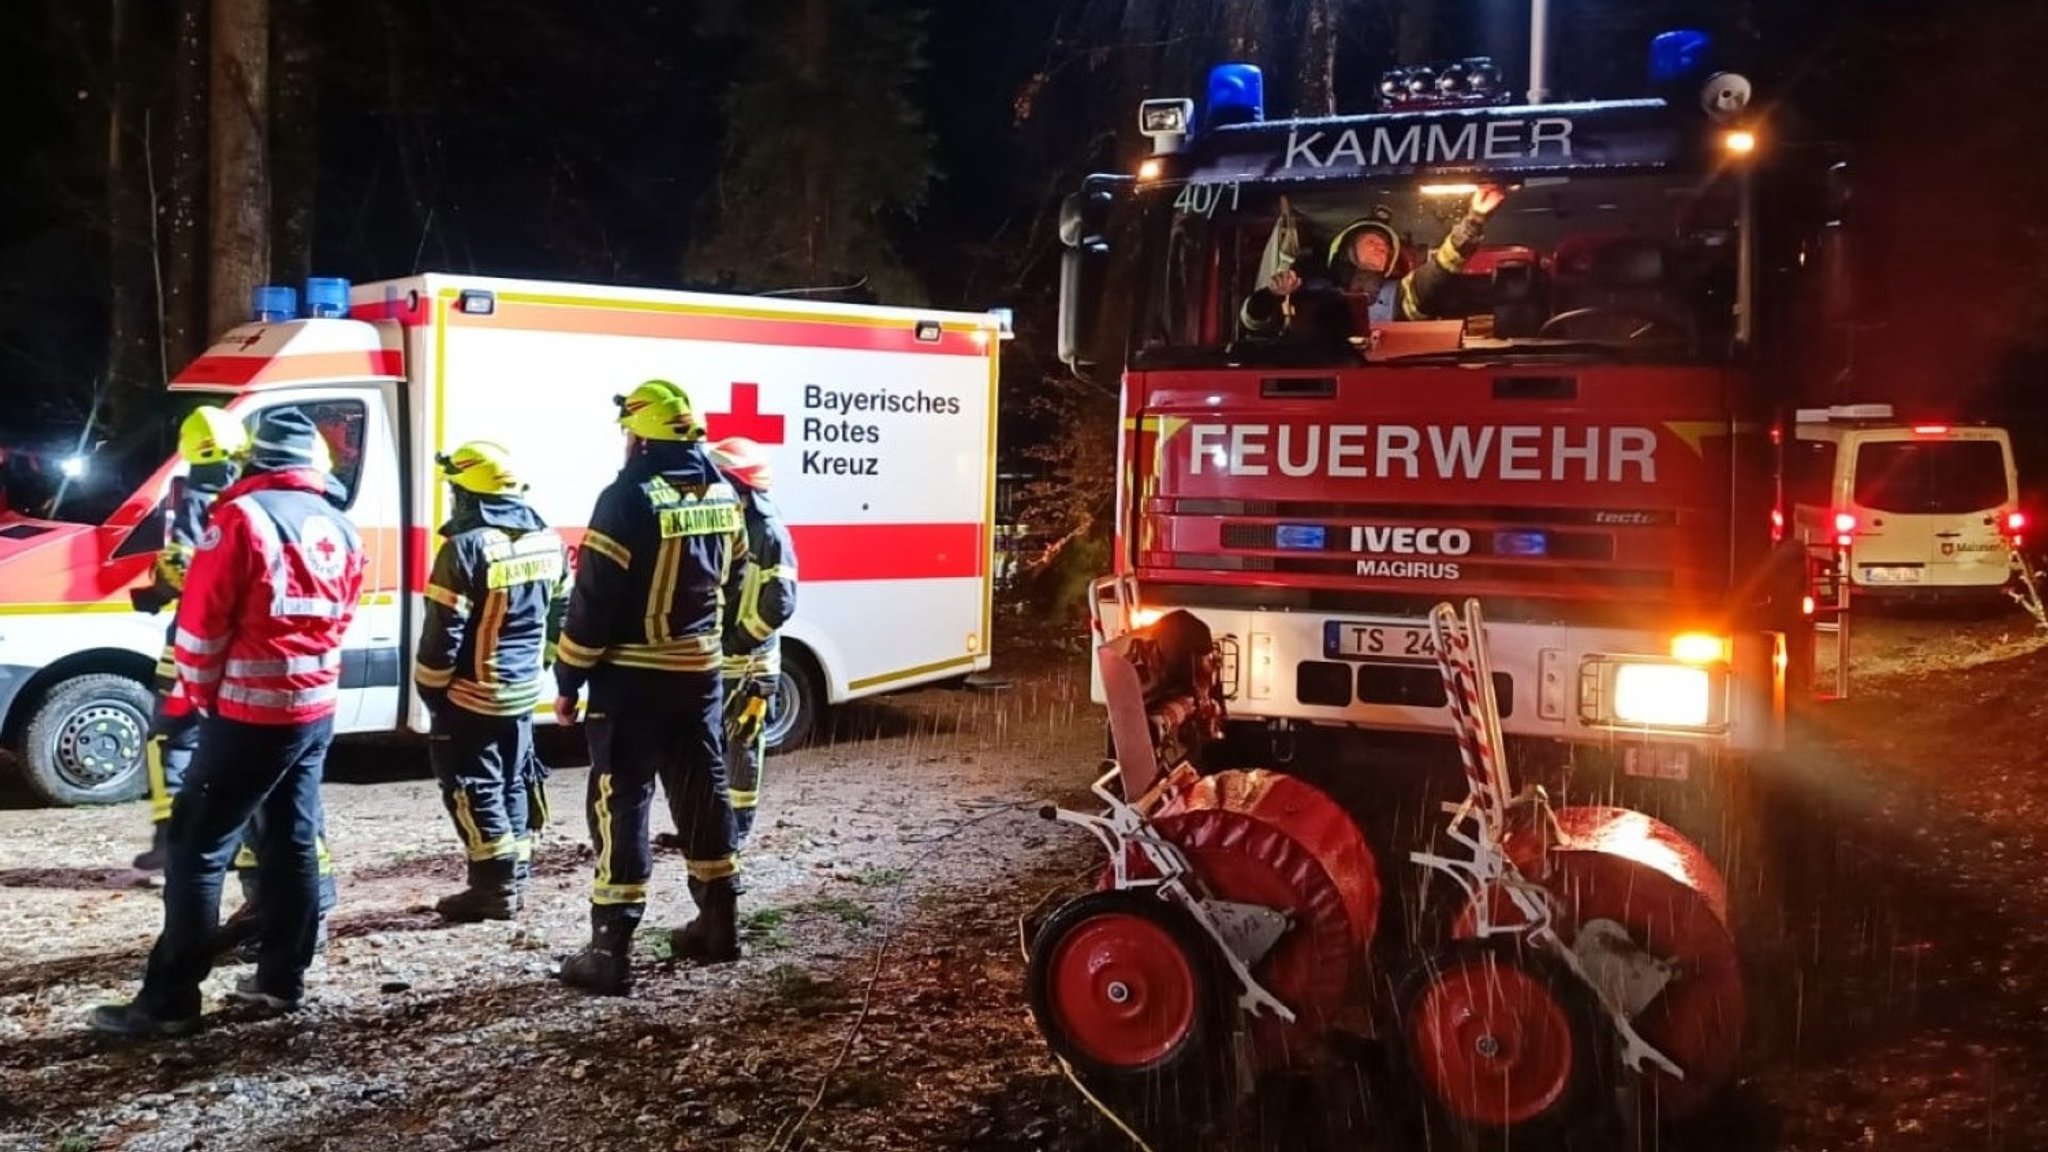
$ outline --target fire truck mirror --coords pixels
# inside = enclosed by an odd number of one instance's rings
[[[1058,355],[1062,362],[1085,380],[1088,368],[1100,363],[1102,289],[1107,269],[1107,250],[1096,251],[1080,248],[1069,248],[1062,253],[1058,332]]]

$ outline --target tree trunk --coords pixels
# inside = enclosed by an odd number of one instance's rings
[[[252,289],[267,280],[269,269],[269,222],[271,202],[267,144],[269,25],[267,0],[212,0],[211,87],[209,100],[211,149],[209,338],[247,319]]]
[[[158,239],[162,247],[161,358],[173,375],[203,351],[207,335],[205,311],[206,272],[202,259],[206,235],[203,200],[207,174],[207,0],[176,0],[172,32],[171,101],[168,131],[155,134],[164,162],[159,168]]]
[[[313,0],[272,0],[273,16],[270,45],[274,66],[270,91],[274,226],[271,270],[278,281],[301,286],[312,271],[312,233],[316,207],[318,147],[317,118],[318,90],[314,64]]]
[[[1265,0],[1227,0],[1224,43],[1227,60],[1260,63]]]
[[[1139,129],[1137,112],[1142,100],[1166,94],[1160,91],[1162,23],[1162,6],[1166,0],[1127,0],[1120,16],[1117,33],[1120,46],[1116,103],[1112,120],[1119,142],[1119,155],[1127,159],[1118,168],[1126,171],[1136,163],[1135,158],[1149,151]]]
[[[1299,63],[1296,112],[1299,116],[1326,116],[1335,114],[1335,67],[1339,14],[1337,0],[1306,0]]]
[[[135,394],[156,385],[161,371],[156,352],[155,291],[148,159],[145,130],[153,84],[147,10],[136,0],[108,0],[108,127],[106,165],[108,320],[105,377],[112,421],[119,422],[130,409]]]

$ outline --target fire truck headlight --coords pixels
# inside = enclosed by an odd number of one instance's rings
[[[1620,723],[1658,727],[1705,727],[1712,717],[1712,684],[1708,669],[1685,665],[1642,663],[1623,663],[1614,668],[1612,699],[1613,719]]]

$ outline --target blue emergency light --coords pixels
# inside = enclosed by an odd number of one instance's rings
[[[1244,63],[1228,63],[1213,67],[1208,78],[1205,126],[1221,126],[1231,124],[1264,121],[1263,73],[1258,66]]]
[[[1275,529],[1275,547],[1284,550],[1322,550],[1326,547],[1327,529],[1321,525],[1279,524]]]
[[[311,277],[305,283],[306,316],[313,318],[344,318],[348,315],[350,283],[347,279],[328,277]]]
[[[1713,41],[1707,32],[1696,30],[1671,30],[1659,34],[1651,39],[1649,62],[1650,81],[1655,86],[1675,85],[1689,80],[1702,79],[1709,73]]]
[[[1495,532],[1493,536],[1493,551],[1495,555],[1526,558],[1540,558],[1548,555],[1549,533],[1537,530],[1508,530]]]
[[[252,295],[252,320],[261,323],[270,323],[294,320],[297,315],[297,294],[295,289],[286,285],[261,285],[254,288]]]

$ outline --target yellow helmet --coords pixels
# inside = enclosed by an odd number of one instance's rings
[[[655,441],[682,441],[700,439],[705,431],[696,418],[688,394],[676,384],[663,380],[649,380],[639,385],[630,394],[613,397],[619,409],[619,423],[622,428],[641,439]]]
[[[508,450],[493,441],[469,441],[449,453],[435,457],[445,477],[457,488],[479,495],[518,495],[527,487],[518,476]]]
[[[217,464],[238,458],[246,453],[249,443],[249,434],[243,423],[224,409],[214,406],[203,406],[195,409],[186,416],[180,426],[178,452],[189,465],[198,466]]]

